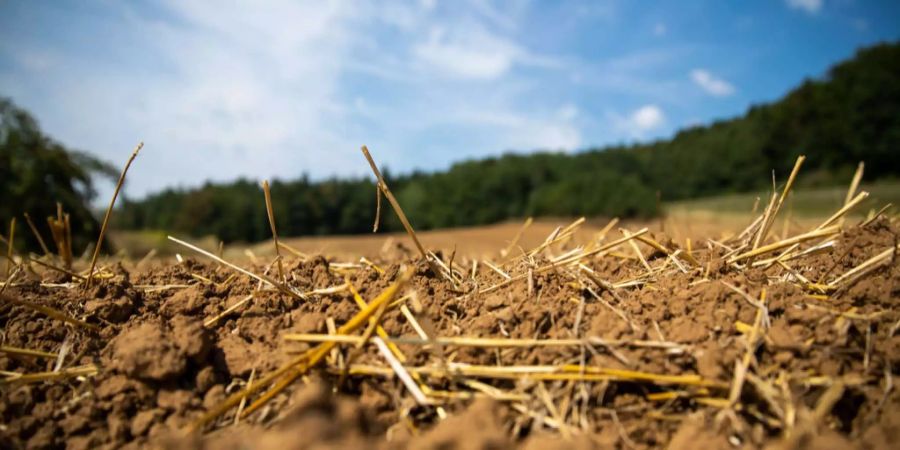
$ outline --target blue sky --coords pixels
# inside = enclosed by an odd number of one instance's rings
[[[750,105],[779,98],[806,77],[821,76],[831,64],[851,56],[858,47],[900,37],[900,2],[851,0],[687,1],[509,1],[469,0],[306,2],[198,2],[192,1],[128,2],[105,1],[43,2],[0,0],[0,92],[35,114],[45,130],[60,141],[121,165],[139,140],[146,144],[129,177],[127,193],[134,198],[167,186],[193,186],[208,179],[321,177],[368,174],[359,146],[367,143],[378,161],[396,171],[443,169],[462,159],[533,150],[575,151],[591,147],[669,137],[680,128],[742,114]]]

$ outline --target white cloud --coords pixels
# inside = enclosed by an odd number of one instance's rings
[[[517,148],[522,149],[563,150],[561,151],[571,152],[579,149],[583,144],[580,130],[575,126],[571,124],[540,123],[531,129],[531,136],[532,140],[518,144]]]
[[[169,0],[151,14],[130,4],[116,4],[94,19],[97,35],[106,38],[98,48],[77,50],[46,47],[48,58],[9,58],[16,70],[0,71],[0,82],[20,105],[34,112],[48,133],[70,146],[88,150],[113,163],[121,164],[139,139],[147,144],[128,180],[127,195],[136,197],[170,186],[194,186],[206,180],[231,180],[240,176],[252,178],[367,175],[369,169],[359,157],[359,145],[368,144],[380,161],[394,170],[437,169],[463,158],[482,157],[505,150],[576,149],[582,145],[582,127],[590,117],[564,98],[535,95],[545,86],[515,67],[559,68],[557,60],[536,55],[514,38],[516,33],[491,24],[504,19],[486,14],[508,14],[509,28],[517,27],[516,13],[500,8],[443,15],[445,5],[415,4],[394,3],[387,7],[365,3],[284,1],[264,8],[240,3],[214,7],[197,2]],[[32,72],[47,68],[45,60],[66,70],[44,70],[39,80]],[[15,49],[39,48],[22,40]],[[0,59],[8,53],[0,33]],[[107,198],[113,186],[103,187],[100,198]],[[77,26],[60,32],[83,33]]]
[[[814,14],[819,12],[823,6],[823,0],[786,0],[788,6],[793,9],[798,9],[810,14]]]
[[[662,111],[657,105],[647,105],[638,109],[632,113],[630,120],[639,131],[648,131],[659,127],[666,120]]]
[[[643,138],[649,135],[651,132],[659,130],[666,122],[666,118],[664,112],[658,105],[652,104],[647,104],[635,110],[630,114],[624,117],[615,113],[610,113],[609,117],[612,121],[613,128],[619,132],[624,133],[632,138]]]
[[[416,58],[426,67],[441,75],[470,80],[495,80],[506,75],[514,65],[553,67],[556,63],[552,60],[534,55],[512,41],[490,32],[478,25],[464,25],[451,28],[436,25],[429,32],[427,40],[414,46],[413,51]]]
[[[433,119],[429,126],[453,128],[462,125],[475,134],[485,133],[488,145],[495,145],[495,151],[507,150],[528,151],[536,149],[573,151],[581,147],[583,143],[580,127],[580,113],[577,106],[569,102],[556,109],[544,109],[524,111],[503,104],[506,100],[501,100],[500,104],[486,105],[482,108],[467,108],[458,103],[447,104],[448,109],[443,117]],[[501,97],[514,96],[514,91],[501,93]]]
[[[691,71],[690,76],[693,82],[709,94],[715,96],[720,97],[732,95],[735,91],[734,86],[728,82],[711,74],[710,72],[704,69],[695,69]]]
[[[572,151],[576,150],[582,146],[582,137],[580,129],[572,120],[567,118],[520,115],[513,113],[507,113],[506,117],[500,116],[496,117],[497,122],[491,122],[489,118],[485,123],[493,124],[502,137],[502,146],[499,150],[507,150],[530,151],[535,149]]]
[[[484,33],[479,36],[468,34],[449,36],[444,28],[436,28],[430,31],[428,41],[418,44],[414,49],[414,55],[427,65],[443,73],[461,78],[490,80],[498,78],[506,74],[512,66],[515,60],[521,54],[521,50],[513,44]]]
[[[128,11],[115,15],[121,22],[103,24],[103,31],[134,46],[132,54],[154,56],[151,74],[138,58],[115,59],[95,68],[92,59],[79,54],[62,55],[66,71],[54,71],[46,82],[47,95],[56,103],[45,112],[34,110],[51,134],[73,147],[87,149],[118,165],[139,139],[146,143],[135,170],[129,174],[128,194],[137,196],[170,185],[195,185],[207,179],[228,180],[238,177],[295,177],[306,171],[324,175],[341,171],[360,143],[333,126],[341,112],[333,107],[340,102],[338,81],[343,69],[340,61],[347,59],[355,44],[350,29],[356,19],[353,10],[337,3],[317,4],[284,3],[272,8],[207,8],[192,2],[174,1],[164,7],[170,20],[162,21]]]

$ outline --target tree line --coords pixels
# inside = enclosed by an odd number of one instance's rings
[[[846,183],[858,162],[866,160],[868,180],[900,174],[897,152],[900,147],[900,44],[890,42],[858,51],[854,58],[832,67],[823,79],[807,80],[776,103],[753,106],[741,117],[683,130],[671,139],[649,143],[588,150],[572,154],[540,152],[528,155],[509,155],[455,164],[446,171],[389,176],[387,181],[416,226],[423,229],[483,224],[527,216],[652,216],[660,212],[656,193],[664,201],[764,188],[770,184],[772,169],[784,179],[799,154],[807,154],[803,184]],[[196,189],[167,190],[137,202],[127,202],[118,217],[120,227],[173,230],[198,234],[213,234],[226,241],[256,241],[270,237],[261,191],[256,182],[241,180],[233,183],[204,185]],[[362,233],[370,230],[375,208],[375,187],[371,179],[332,179],[316,182],[305,177],[292,181],[277,181],[271,186],[279,231],[286,235]],[[385,214],[384,230],[402,229],[392,214]]]
[[[773,169],[783,181],[799,154],[808,155],[800,183],[815,185],[846,183],[859,160],[867,163],[866,175],[869,180],[900,175],[897,152],[900,147],[900,43],[885,43],[859,50],[853,58],[833,66],[823,78],[807,80],[778,101],[751,107],[743,116],[683,130],[670,139],[646,143],[597,148],[569,154],[544,152],[522,155],[513,154],[457,163],[445,171],[413,173],[395,176],[386,170],[386,180],[416,227],[423,229],[483,224],[528,216],[598,216],[649,217],[659,214],[660,202],[769,187]],[[243,179],[229,183],[208,183],[192,189],[168,189],[136,201],[125,199],[114,217],[116,227],[130,229],[157,229],[197,235],[214,235],[227,242],[264,240],[270,236],[262,190],[256,181]],[[271,187],[278,229],[284,235],[348,234],[370,232],[376,206],[376,191],[372,178],[354,178],[316,180],[303,176],[292,181],[275,180]],[[381,230],[392,231],[403,229],[392,213],[384,211]]]

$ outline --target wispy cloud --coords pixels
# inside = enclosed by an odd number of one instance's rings
[[[172,185],[196,185],[207,179],[294,177],[306,172],[315,178],[368,174],[357,148],[366,143],[392,170],[439,169],[461,159],[482,157],[509,150],[570,149],[665,136],[691,116],[705,122],[727,114],[738,114],[750,103],[771,98],[772,89],[789,89],[801,75],[817,75],[823,67],[811,68],[789,55],[823,44],[812,39],[795,39],[773,51],[770,60],[788,61],[769,83],[749,83],[747,54],[763,54],[751,43],[765,38],[763,27],[746,27],[739,46],[721,36],[733,36],[734,14],[716,8],[713,25],[685,32],[684,7],[661,4],[653,7],[614,0],[591,2],[535,2],[527,0],[330,1],[274,0],[259,6],[241,1],[161,0],[145,2],[0,2],[0,95],[8,95],[35,115],[48,132],[62,142],[114,162],[124,160],[138,139],[146,142],[138,168],[129,175],[128,195],[137,196]],[[785,3],[754,3],[739,13],[759,22],[761,14],[780,13],[796,24],[837,27],[829,21],[808,21],[804,14],[787,14]],[[866,33],[851,33],[857,39],[889,39],[897,32],[858,8],[846,15],[868,21]],[[829,6],[807,0],[790,5],[811,14]],[[842,57],[834,47],[816,49],[836,61]],[[705,67],[706,61],[717,61],[714,73]]]
[[[648,131],[658,127],[665,121],[665,117],[661,109],[655,105],[646,105],[634,111],[630,117],[630,122],[636,127],[638,131]]]
[[[805,12],[811,14],[816,14],[822,9],[823,5],[823,0],[786,0],[788,6],[793,9],[797,9]]]
[[[629,114],[624,116],[616,113],[610,113],[609,117],[612,121],[616,129],[634,139],[641,139],[646,137],[649,133],[662,127],[666,122],[666,117],[661,107],[655,104],[647,104],[636,109]]]
[[[430,30],[428,39],[414,47],[414,55],[427,67],[435,70],[440,74],[467,79],[494,80],[507,74],[516,63],[527,63],[530,58],[525,50],[509,40],[503,39],[477,26],[451,30],[438,26]]]
[[[691,46],[669,45],[662,47],[654,47],[615,55],[600,61],[580,61],[573,64],[571,76],[574,83],[601,92],[605,95],[620,95],[630,97],[630,101],[677,103],[684,102],[683,81],[665,74],[670,68],[692,52]]]
[[[723,79],[716,77],[708,71],[704,69],[695,69],[690,72],[690,77],[693,82],[707,93],[714,96],[721,97],[732,95],[736,91],[733,85]]]
[[[529,96],[534,83],[521,83],[516,68],[555,69],[560,63],[551,57],[538,55],[499,30],[514,28],[514,18],[486,3],[469,14],[437,16],[435,3],[381,5],[284,1],[263,9],[238,3],[213,7],[203,2],[171,1],[158,5],[162,14],[149,15],[130,6],[116,6],[99,32],[107,34],[105,45],[118,41],[133,43],[129,58],[104,61],[102,74],[92,68],[93,61],[79,53],[58,54],[23,45],[14,47],[20,78],[41,72],[54,104],[49,114],[39,114],[54,135],[71,145],[92,150],[112,162],[120,159],[137,140],[147,141],[140,164],[146,169],[130,177],[129,193],[136,196],[164,186],[238,177],[294,177],[306,171],[317,176],[367,173],[357,157],[360,143],[378,144],[382,158],[405,162],[400,168],[434,165],[417,154],[422,145],[415,140],[429,133],[466,133],[472,139],[432,144],[448,162],[458,159],[450,145],[465,145],[460,155],[477,156],[508,149],[527,150],[536,148],[575,149],[582,144],[580,126],[571,108],[558,115],[559,101],[522,109],[520,100]],[[377,80],[400,98],[382,98],[377,89],[363,88],[351,78],[358,75]],[[394,42],[382,42],[376,37],[389,31],[400,36]],[[152,77],[144,69],[143,56],[152,58]],[[490,83],[501,83],[516,89],[490,88]],[[52,66],[67,68],[67,72],[46,70]],[[91,57],[107,54],[103,47]]]
[[[557,111],[545,111],[535,115],[528,115],[510,111],[469,112],[456,119],[462,122],[467,122],[475,129],[482,128],[491,129],[502,134],[502,141],[506,143],[503,149],[508,150],[528,151],[535,149],[572,151],[579,148],[582,144],[582,138],[578,123],[578,110],[573,104],[562,105]]]

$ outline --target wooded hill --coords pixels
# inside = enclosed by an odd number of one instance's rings
[[[867,161],[867,180],[900,174],[900,44],[891,42],[860,50],[853,59],[837,64],[821,79],[807,80],[779,101],[750,108],[744,116],[682,131],[671,139],[645,144],[594,149],[573,154],[543,153],[504,156],[455,164],[446,171],[388,177],[388,182],[416,226],[421,229],[481,224],[526,216],[650,216],[657,213],[656,191],[664,201],[765,188],[770,182],[773,168],[783,181],[798,155],[807,154],[802,185],[846,183],[859,161]],[[164,191],[139,202],[127,202],[118,217],[119,226],[169,230],[198,235],[213,234],[226,241],[256,241],[270,237],[262,194],[256,182],[242,180],[227,184],[207,184],[197,189]],[[334,179],[314,182],[305,177],[292,181],[277,181],[271,186],[280,234],[293,235],[370,232],[375,207],[375,185],[368,179]],[[386,231],[401,229],[391,214],[384,214]]]
[[[417,229],[483,224],[527,216],[651,216],[658,213],[657,193],[665,201],[767,188],[771,182],[771,169],[784,181],[798,154],[808,155],[799,185],[847,184],[858,161],[865,161],[868,181],[900,175],[900,43],[884,43],[858,51],[854,57],[831,68],[821,79],[807,80],[776,102],[751,107],[743,116],[681,131],[671,139],[635,145],[591,149],[570,154],[541,152],[461,162],[442,172],[386,175],[389,184]],[[242,180],[223,184],[208,183],[198,188],[165,190],[139,201],[125,201],[113,218],[118,228],[155,229],[194,235],[214,235],[225,241],[257,241],[270,237],[261,187],[254,181]],[[371,179],[334,179],[314,181],[305,176],[292,181],[273,181],[271,190],[280,235],[341,234],[370,232],[375,208],[375,187]],[[384,213],[382,230],[401,230],[393,214]]]

